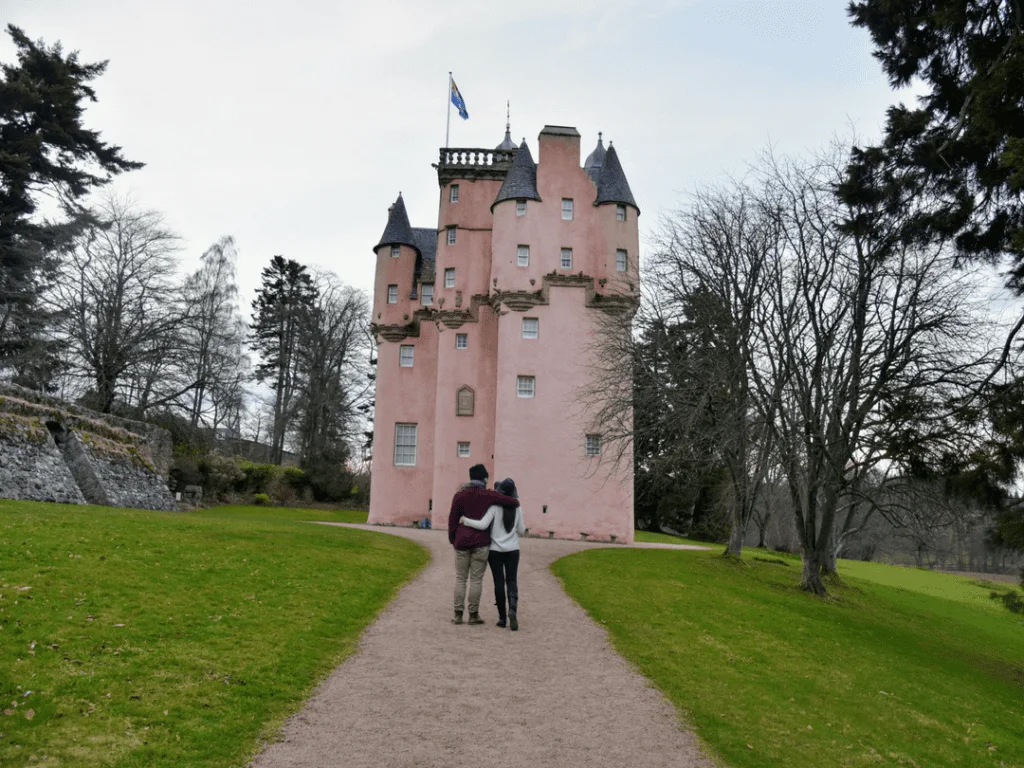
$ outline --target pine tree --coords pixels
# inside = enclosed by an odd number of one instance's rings
[[[261,358],[255,370],[257,381],[268,381],[275,394],[271,449],[271,462],[280,464],[283,458],[284,442],[288,424],[293,414],[297,380],[298,362],[297,347],[304,320],[312,310],[317,293],[306,266],[276,255],[262,272],[262,283],[252,304],[253,314],[251,347]]]
[[[0,367],[12,367],[27,379],[45,378],[45,348],[40,349],[40,337],[49,319],[38,299],[52,275],[54,251],[76,234],[88,216],[76,203],[93,189],[109,182],[113,175],[143,166],[123,158],[121,148],[101,141],[99,133],[83,126],[84,101],[97,101],[90,83],[104,72],[107,62],[81,63],[76,52],[65,55],[59,43],[51,47],[31,41],[18,26],[8,25],[7,30],[16,47],[18,64],[0,64],[0,279]],[[56,223],[37,219],[37,197],[42,190],[62,201],[66,220]]]

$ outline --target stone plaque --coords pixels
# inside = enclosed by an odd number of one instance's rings
[[[474,416],[474,407],[475,393],[469,386],[463,386],[457,391],[456,412],[456,416]]]

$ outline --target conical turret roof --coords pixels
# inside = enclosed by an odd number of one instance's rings
[[[536,180],[537,168],[524,138],[518,150],[496,198],[491,207],[502,201],[513,199],[532,199],[537,201],[541,200],[538,193]]]
[[[599,131],[599,139],[596,147],[585,160],[584,169],[588,174],[596,185],[598,181],[601,167],[602,167],[606,156],[606,151],[603,145],[602,137],[602,133]]]
[[[609,146],[600,169],[597,182],[597,197],[595,201],[595,205],[606,203],[618,203],[630,205],[639,211],[620,163],[614,146]]]
[[[405,245],[420,250],[415,238],[401,193],[389,210],[388,222],[380,240],[374,250],[386,245]]]

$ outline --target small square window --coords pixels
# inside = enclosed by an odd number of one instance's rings
[[[616,205],[616,219],[619,221],[626,221],[626,207],[623,205]]]
[[[572,248],[561,248],[561,258],[560,265],[562,269],[572,269]]]
[[[586,437],[586,456],[601,456],[601,435],[588,434]]]
[[[525,267],[529,266],[529,260],[530,250],[528,245],[519,245],[517,249],[517,267]]]
[[[573,199],[562,199],[562,220],[573,220]]]
[[[401,345],[400,350],[399,363],[400,367],[413,367],[414,363],[414,345]]]
[[[459,184],[452,184],[450,187],[450,203],[459,203]]]
[[[616,252],[616,271],[625,272],[628,266],[628,262],[627,251],[624,249],[618,249]]]
[[[457,454],[459,458],[470,458],[470,442],[458,442],[457,447]]]
[[[522,338],[527,339],[537,339],[539,336],[539,318],[523,318],[522,323]]]
[[[516,205],[516,216],[525,216],[527,208],[527,202],[524,200],[517,200]]]
[[[421,286],[421,303],[425,306],[429,306],[433,304],[434,288],[434,284],[425,284]]]
[[[455,268],[446,268],[444,272],[444,288],[455,288]]]
[[[517,376],[517,398],[533,398],[535,395],[535,376]]]
[[[400,246],[398,245],[391,245],[391,258],[399,258],[401,253]]]
[[[398,300],[398,287],[395,283],[387,286],[387,304],[396,304]]]
[[[447,228],[447,245],[451,246],[456,244],[456,236],[457,228],[453,226]]]
[[[394,465],[399,466],[416,466],[417,429],[417,424],[396,423],[395,432]]]
[[[460,333],[456,335],[456,349],[468,349],[468,334]]]

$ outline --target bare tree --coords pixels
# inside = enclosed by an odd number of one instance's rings
[[[368,376],[371,347],[369,324],[369,301],[365,292],[342,284],[334,273],[320,272],[314,276],[315,294],[312,308],[305,314],[297,350],[300,386],[297,408],[297,439],[304,461],[330,454],[347,453],[362,430],[362,414],[359,407],[369,398],[371,388]]]
[[[109,413],[118,398],[138,400],[138,393],[131,393],[127,374],[133,368],[159,363],[175,345],[176,332],[181,326],[183,315],[174,286],[178,237],[165,227],[159,214],[138,208],[132,201],[109,195],[102,200],[95,214],[98,224],[86,228],[62,254],[58,276],[49,295],[60,334],[69,349],[72,372],[92,384],[97,409]]]
[[[802,587],[824,595],[823,574],[835,572],[835,524],[842,502],[863,492],[859,480],[871,469],[885,465],[908,466],[944,451],[961,450],[976,437],[959,419],[961,404],[989,366],[979,317],[974,313],[976,281],[956,269],[952,254],[944,245],[920,244],[900,237],[900,221],[914,203],[900,211],[883,210],[871,200],[843,201],[837,194],[845,155],[840,150],[807,164],[781,163],[768,156],[760,176],[763,210],[776,221],[779,239],[767,267],[771,287],[755,324],[757,344],[751,373],[760,400],[771,408],[775,446],[786,475],[803,555]]]

